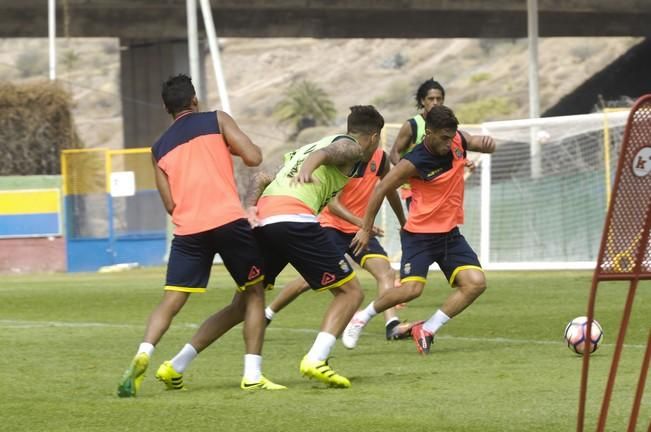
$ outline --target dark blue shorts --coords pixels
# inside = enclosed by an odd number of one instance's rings
[[[363,267],[367,259],[372,258],[381,258],[388,261],[388,257],[386,252],[380,244],[376,237],[371,237],[366,250],[355,256],[351,247],[350,244],[355,235],[355,234],[346,233],[331,227],[325,227],[323,228],[335,244],[339,252],[348,254],[353,260]]]
[[[239,219],[224,225],[204,232],[188,235],[175,235],[172,241],[168,264],[165,290],[188,292],[204,292],[208,282],[215,254],[219,253],[226,268],[236,283],[239,291],[244,291],[247,286],[263,281],[263,262],[261,253],[250,226],[246,219]]]
[[[263,254],[265,265],[265,284],[268,288],[274,286],[277,275],[290,263],[315,291],[338,287],[354,278],[355,273],[346,259],[343,252],[338,249],[332,239],[317,222],[278,222],[253,229]]]
[[[470,268],[474,268],[483,271],[476,255],[457,227],[449,232],[440,234],[422,233],[411,233],[402,229],[401,234],[402,254],[400,276],[402,281],[416,280],[425,283],[430,265],[436,262],[444,273],[450,285],[454,287],[455,277],[459,271]]]

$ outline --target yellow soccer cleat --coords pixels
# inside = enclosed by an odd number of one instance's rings
[[[167,390],[181,390],[185,389],[183,381],[183,374],[176,371],[173,367],[170,361],[166,361],[162,364],[161,364],[156,373],[156,379],[164,383]]]
[[[343,388],[351,388],[351,383],[347,378],[336,373],[328,364],[328,360],[322,361],[316,361],[308,359],[305,355],[300,364],[300,371],[302,375],[310,378],[314,378],[326,384],[330,387]]]
[[[135,397],[139,390],[145,375],[144,376],[149,364],[149,356],[143,352],[136,355],[132,361],[130,366],[124,373],[118,386],[117,395],[120,397]]]
[[[256,382],[248,382],[243,378],[241,382],[241,389],[249,391],[250,390],[283,390],[288,388],[282,385],[277,384],[270,381],[263,376],[262,375],[260,381]]]

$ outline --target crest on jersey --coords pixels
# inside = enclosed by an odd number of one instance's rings
[[[454,152],[457,158],[463,158],[463,152],[460,148],[456,148],[455,147]]]
[[[370,164],[370,171],[374,173],[376,171],[377,167],[376,163],[374,162],[376,161],[371,161]]]

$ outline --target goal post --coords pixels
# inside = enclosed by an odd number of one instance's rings
[[[651,94],[638,99],[628,117],[620,151],[615,180],[602,234],[601,242],[588,301],[587,314],[588,320],[586,338],[590,341],[599,281],[629,281],[629,287],[597,424],[597,431],[601,432],[605,430],[608,411],[629,321],[639,280],[651,280],[651,240],[649,236],[651,225]],[[651,329],[650,329],[627,431],[634,432],[644,390],[651,352]],[[582,432],[584,428],[586,399],[590,358],[589,350],[585,350],[583,357],[577,424],[577,431]]]

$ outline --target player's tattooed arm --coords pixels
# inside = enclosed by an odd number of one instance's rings
[[[326,155],[324,162],[325,165],[332,165],[340,167],[352,166],[363,158],[363,151],[360,144],[350,139],[344,138],[345,139],[340,139],[323,148],[322,150]]]
[[[276,174],[280,168],[278,168],[273,174],[266,171],[259,171],[252,176],[249,182],[243,202],[248,221],[253,229],[260,224],[260,220],[258,219],[257,202],[267,186],[274,180]]]
[[[275,176],[274,174],[264,171],[259,171],[252,176],[249,182],[245,196],[244,200],[244,204],[245,208],[252,207],[256,205],[259,198],[262,194],[264,190],[273,180]]]
[[[339,170],[347,174],[351,171],[355,163],[361,160],[363,156],[363,151],[359,143],[347,138],[342,138],[321,149],[310,154],[303,163],[298,174],[292,181],[294,183],[309,183],[313,182],[312,173],[319,167],[323,165],[337,166]]]
[[[468,144],[468,150],[477,152],[486,153],[494,153],[496,146],[494,139],[490,136],[484,135],[472,135],[464,131],[460,131],[464,136]]]

